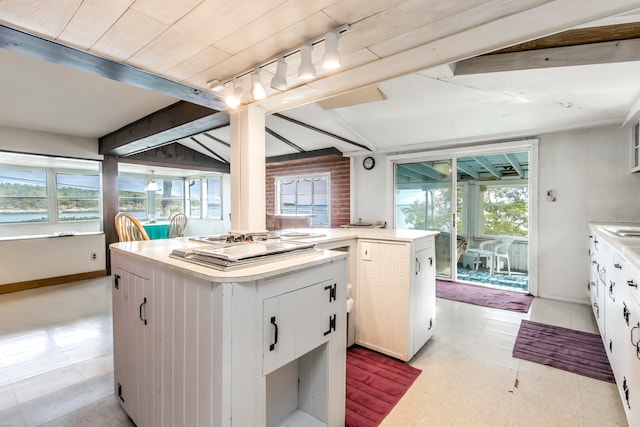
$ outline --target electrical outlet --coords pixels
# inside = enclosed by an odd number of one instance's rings
[[[97,253],[93,252],[92,254],[91,252],[91,260],[96,260],[97,258]]]

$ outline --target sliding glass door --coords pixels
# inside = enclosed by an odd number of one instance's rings
[[[438,277],[445,278],[452,278],[454,262],[452,262],[452,239],[456,239],[454,222],[452,193],[453,189],[452,172],[454,168],[454,160],[450,159],[407,163],[397,163],[395,167],[395,229],[412,229],[431,230],[440,232],[436,238],[436,272]]]

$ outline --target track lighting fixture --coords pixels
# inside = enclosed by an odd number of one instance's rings
[[[281,91],[287,90],[287,82],[286,78],[287,70],[287,64],[284,57],[278,57],[277,64],[276,73],[271,81],[271,88]]]
[[[308,80],[316,77],[316,72],[315,67],[312,62],[312,44],[308,44],[301,47],[300,52],[300,65],[298,69],[298,78],[302,80]]]
[[[263,100],[266,96],[266,92],[263,86],[262,87],[260,72],[259,68],[256,68],[252,74],[252,86],[251,93],[253,100]]]
[[[233,82],[233,92],[225,98],[225,102],[232,108],[237,108],[241,103],[241,99],[244,93],[243,89],[237,83],[238,79],[251,75],[251,100],[263,100],[267,94],[261,80],[260,71],[266,67],[276,64],[276,71],[270,83],[271,88],[280,91],[288,90],[287,77],[287,58],[296,54],[300,54],[300,65],[298,69],[298,80],[310,80],[317,76],[316,68],[313,63],[313,49],[317,44],[324,43],[325,51],[322,64],[324,69],[335,69],[341,67],[341,59],[338,50],[338,40],[341,34],[350,30],[349,25],[344,25],[323,35],[310,40],[304,44],[288,51],[281,52],[278,56],[256,65],[252,68],[226,80],[213,80],[208,83],[210,90],[220,92],[226,88]]]
[[[323,67],[326,69],[338,69],[341,65],[341,60],[340,56],[338,52],[338,36],[337,32],[331,32],[325,34],[325,54],[323,60]]]
[[[241,87],[236,84],[236,79],[234,79],[233,84],[233,89],[232,93],[225,98],[225,102],[230,108],[234,109],[238,107],[241,103],[242,97],[244,95],[244,91]]]

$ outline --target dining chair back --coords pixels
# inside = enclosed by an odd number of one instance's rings
[[[115,220],[116,229],[121,242],[130,241],[135,241],[150,240],[147,233],[139,221],[133,216],[127,213],[121,212],[116,215]]]
[[[182,237],[187,224],[187,216],[183,213],[177,213],[171,215],[169,219],[169,224],[167,234],[167,238]]]

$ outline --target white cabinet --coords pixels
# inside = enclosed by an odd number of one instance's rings
[[[640,171],[640,124],[636,123],[631,127],[631,162],[632,160],[631,168],[631,172],[636,172]]]
[[[591,273],[589,285],[591,300],[597,322],[616,382],[629,425],[633,426],[640,425],[640,292],[637,287],[640,282],[640,271],[622,254],[622,248],[608,242],[599,233],[593,232],[590,251]]]
[[[429,236],[409,242],[359,239],[358,246],[358,270],[355,290],[356,336],[355,343],[405,361],[410,360],[432,335],[435,324],[435,261],[433,236]]]
[[[277,274],[260,274],[247,281],[236,281],[234,277],[208,279],[117,251],[112,251],[115,392],[122,406],[138,427],[209,426],[276,426],[280,425],[331,426],[344,424],[345,404],[346,278],[345,255],[331,255],[322,260]]]

